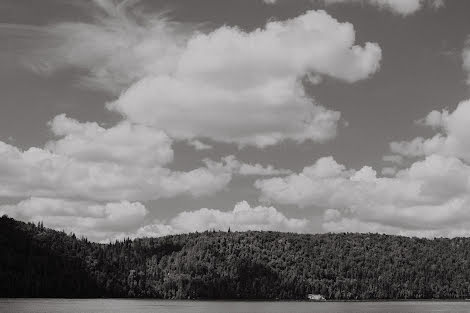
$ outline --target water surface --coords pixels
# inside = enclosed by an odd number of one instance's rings
[[[457,313],[470,313],[470,302],[430,301],[377,302],[255,302],[233,301],[178,301],[156,300],[105,299],[0,299],[0,313],[7,313],[341,313],[345,312],[352,313],[375,313],[379,312],[394,313],[425,313],[434,312]]]

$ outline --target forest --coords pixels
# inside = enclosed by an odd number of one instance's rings
[[[46,228],[41,224],[25,223],[4,216],[0,218],[0,297],[63,297],[67,298],[108,297],[183,299],[305,299],[308,293],[320,294],[330,300],[415,299],[462,299],[470,297],[470,238],[448,238],[427,239],[385,235],[348,233],[303,234],[251,231],[245,232],[211,231],[154,238],[129,239],[106,244],[94,243],[74,235]]]

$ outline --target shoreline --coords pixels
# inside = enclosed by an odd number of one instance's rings
[[[95,298],[72,298],[50,297],[0,297],[0,301],[3,300],[75,300],[142,300],[169,301],[202,302],[299,302],[322,303],[340,303],[344,302],[353,303],[364,303],[387,302],[466,302],[470,303],[470,299],[404,299],[380,299],[358,300],[330,300],[320,301],[297,299],[173,299],[151,298],[128,298],[124,297],[116,298],[99,297]]]

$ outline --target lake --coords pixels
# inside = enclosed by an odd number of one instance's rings
[[[217,301],[184,301],[115,299],[23,299],[0,299],[0,313],[7,313],[340,313],[344,312],[353,313],[375,313],[379,312],[394,313],[427,313],[431,312],[462,313],[470,312],[470,302],[432,301],[374,302],[273,302]]]

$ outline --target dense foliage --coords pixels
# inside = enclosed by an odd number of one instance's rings
[[[121,241],[109,244],[98,244],[37,225],[19,222],[5,216],[0,218],[0,296],[17,297],[144,297],[191,299],[201,298],[304,299],[308,293],[322,294],[328,299],[380,299],[467,298],[470,292],[470,238],[438,239],[433,240],[373,234],[319,234],[315,235],[269,232],[209,232]]]

